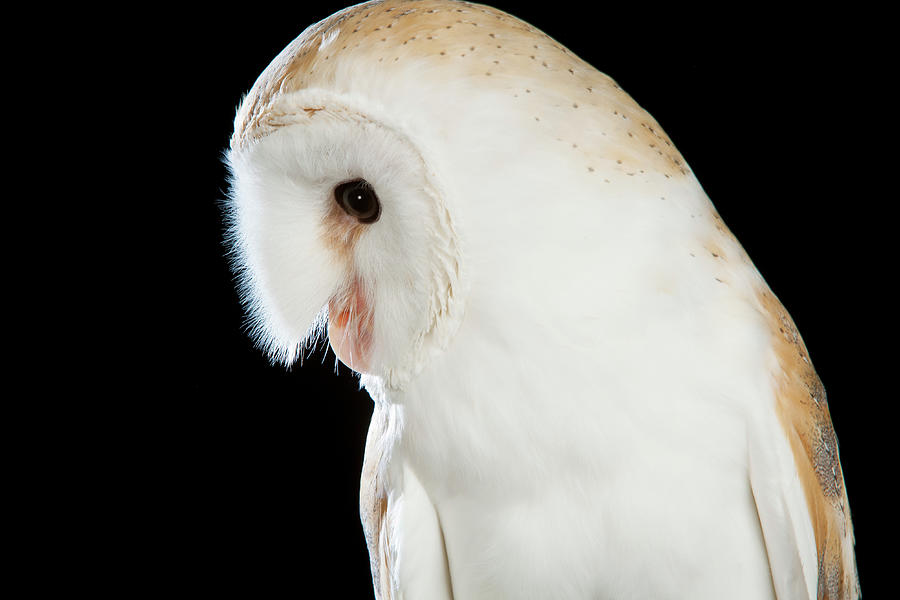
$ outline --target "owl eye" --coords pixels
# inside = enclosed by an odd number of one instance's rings
[[[379,219],[381,210],[380,202],[372,186],[366,181],[362,179],[358,179],[339,184],[334,191],[336,201],[347,214],[358,219],[360,223],[373,223]]]

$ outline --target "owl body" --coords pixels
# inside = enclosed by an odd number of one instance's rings
[[[768,327],[754,307],[740,300],[732,289],[761,283],[750,266],[742,264],[728,284],[716,280],[716,258],[702,253],[689,232],[679,239],[665,219],[659,222],[662,245],[696,249],[671,258],[672,264],[629,262],[631,269],[605,268],[624,256],[616,251],[609,260],[576,244],[565,262],[585,277],[574,280],[559,273],[559,265],[549,263],[514,276],[496,271],[506,293],[473,301],[453,343],[402,392],[385,391],[378,408],[396,406],[400,423],[385,475],[389,481],[395,461],[425,489],[443,533],[456,598],[610,598],[626,596],[664,598],[774,598],[763,538],[747,475],[750,427],[765,419],[761,397],[774,401],[768,385]],[[694,266],[695,278],[676,282],[665,277],[675,269],[689,269],[691,259],[709,264]],[[587,287],[594,303],[572,306],[567,299],[584,295],[570,286]],[[715,247],[726,257],[741,260],[741,248],[722,243]],[[645,248],[616,243],[625,256],[650,255]],[[534,277],[545,285],[535,292]],[[593,276],[613,270],[616,276]]]
[[[275,358],[290,362],[326,329],[340,359],[356,368],[375,403],[361,485],[361,510],[378,598],[854,598],[857,592],[849,511],[824,392],[793,323],[717,213],[662,127],[611,80],[529,25],[486,6],[442,0],[372,2],[352,7],[310,28],[282,52],[259,78],[238,113],[229,161],[234,174],[231,214],[238,265],[257,338]],[[336,185],[363,179],[377,194],[380,218],[364,223],[335,199]]]

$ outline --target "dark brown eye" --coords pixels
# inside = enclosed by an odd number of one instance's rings
[[[379,219],[381,210],[380,202],[371,185],[362,178],[339,184],[335,189],[335,198],[340,207],[348,214],[358,219],[360,223],[373,223]]]

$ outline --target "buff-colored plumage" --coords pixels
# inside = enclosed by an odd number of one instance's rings
[[[232,226],[247,303],[262,347],[289,363],[326,325],[337,356],[360,372],[375,404],[362,479],[361,508],[377,595],[383,598],[805,598],[852,599],[858,596],[849,508],[825,394],[794,324],[716,212],[663,129],[610,79],[531,26],[487,6],[447,0],[388,1],[353,6],[309,28],[278,56],[257,81],[237,112],[229,159],[234,175]],[[334,202],[334,186],[355,177],[369,181],[382,203],[381,219],[369,225],[352,218]]]

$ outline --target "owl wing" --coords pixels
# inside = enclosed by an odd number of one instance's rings
[[[387,434],[387,420],[383,410],[376,405],[368,430],[360,488],[360,514],[370,558],[370,565],[376,598],[380,600],[392,600],[390,545],[389,533],[390,529],[387,506],[387,496],[381,475]]]
[[[436,600],[452,600],[452,588],[443,532],[437,511],[420,480],[406,463],[388,465],[388,460],[398,460],[389,449],[394,428],[387,410],[376,403],[368,433],[361,481],[360,500],[361,518],[368,547],[375,594],[378,600],[389,600],[426,598]]]
[[[762,309],[769,320],[775,358],[772,370],[776,401],[775,411],[752,426],[749,437],[749,471],[751,487],[757,508],[778,600],[805,598],[813,600],[856,600],[860,594],[854,555],[852,526],[835,437],[824,389],[811,363],[803,341],[790,317],[772,293],[767,290],[760,297]]]

